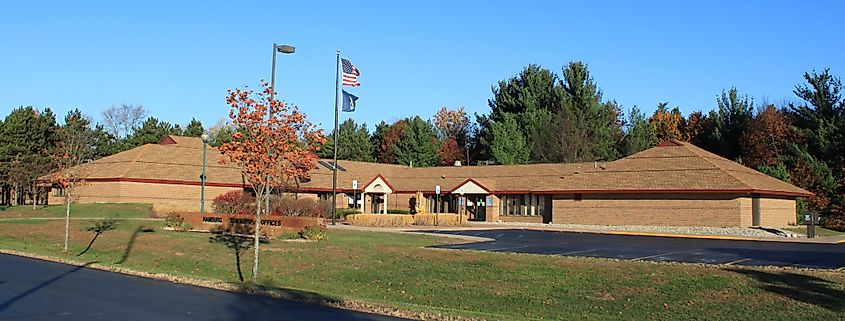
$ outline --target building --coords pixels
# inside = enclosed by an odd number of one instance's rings
[[[338,207],[357,207],[368,213],[386,213],[389,209],[408,210],[416,207],[417,202],[424,202],[428,212],[465,212],[470,220],[483,221],[590,224],[597,225],[647,225],[741,227],[756,226],[780,227],[796,224],[796,198],[812,196],[807,191],[718,156],[685,142],[669,140],[656,147],[612,162],[478,166],[449,166],[418,168],[399,165],[338,161]],[[167,136],[158,144],[150,144],[84,164],[81,169],[87,179],[77,190],[78,202],[135,202],[152,203],[158,211],[199,210],[202,142],[199,138]],[[206,201],[208,207],[214,197],[228,191],[250,189],[235,166],[220,164],[222,153],[209,146],[206,171]],[[321,160],[308,181],[287,189],[301,196],[331,200],[332,165],[330,160]],[[62,203],[61,190],[53,189],[50,202]]]

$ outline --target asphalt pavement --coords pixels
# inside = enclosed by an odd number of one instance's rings
[[[351,311],[324,306],[223,291],[156,280],[15,256],[0,254],[0,320],[154,320],[158,321],[173,320],[333,320],[372,321],[405,320],[397,318]]]
[[[525,229],[495,229],[487,230],[453,230],[425,231],[430,232],[491,238],[495,241],[432,246],[438,248],[539,254],[637,260],[757,266],[791,266],[795,267],[829,269],[845,268],[845,244],[826,244],[706,239],[619,235],[591,233],[529,230]]]

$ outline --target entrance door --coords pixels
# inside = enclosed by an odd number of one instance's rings
[[[467,211],[469,215],[468,219],[472,221],[486,221],[486,195],[467,195],[466,200],[467,204],[466,205]]]

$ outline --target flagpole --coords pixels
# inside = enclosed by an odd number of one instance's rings
[[[333,162],[332,171],[333,175],[332,188],[332,225],[336,225],[337,204],[337,159],[338,137],[338,108],[339,92],[340,88],[339,84],[340,76],[340,50],[337,50],[336,73],[336,94],[334,110],[334,121],[333,144]]]

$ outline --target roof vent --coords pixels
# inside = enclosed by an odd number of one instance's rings
[[[457,167],[461,167],[462,165],[461,161],[460,160],[456,160],[454,163],[454,166]]]

